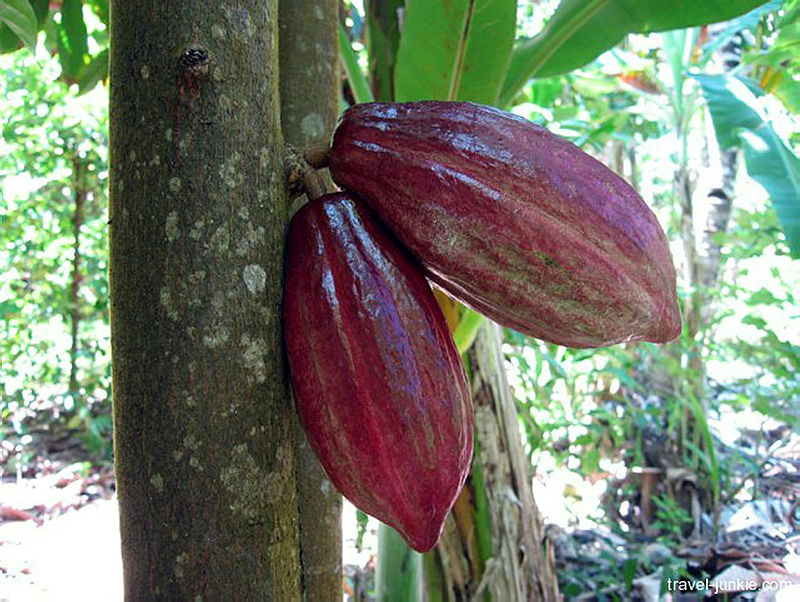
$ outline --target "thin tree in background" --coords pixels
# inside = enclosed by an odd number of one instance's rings
[[[286,143],[293,146],[298,152],[305,148],[324,145],[330,140],[339,113],[338,4],[336,0],[313,1],[309,0],[279,0],[279,11],[281,124]],[[309,445],[299,423],[295,420],[295,442],[300,529],[300,552],[304,598],[308,602],[339,602],[342,598],[342,569],[341,496],[331,483]]]

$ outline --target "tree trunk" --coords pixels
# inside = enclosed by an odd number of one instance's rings
[[[697,246],[696,267],[694,271],[697,279],[696,285],[702,298],[701,310],[698,316],[698,328],[708,324],[713,318],[713,305],[709,291],[717,286],[721,257],[721,246],[716,239],[717,235],[726,232],[731,213],[738,157],[738,149],[722,150],[714,143],[715,135],[709,131],[706,137],[708,149],[709,163],[715,162],[713,173],[719,173],[718,187],[704,190],[703,209],[701,217],[702,227]],[[725,72],[730,72],[739,67],[741,61],[742,43],[741,34],[736,34],[721,49],[721,59]],[[712,27],[712,35],[719,35],[724,29],[724,24]],[[710,119],[705,119],[710,130]]]
[[[338,3],[334,0],[279,0],[280,40],[280,93],[282,130],[287,143],[299,149],[326,143],[330,140],[338,114],[339,89],[338,52]],[[313,602],[340,602],[342,597],[341,522],[341,497],[326,475],[310,447],[297,419],[294,420],[300,529],[300,550],[304,599]]]
[[[115,451],[126,600],[296,600],[300,598],[299,546],[292,413],[280,337],[280,309],[286,206],[279,113],[277,67],[277,1],[242,0],[232,5],[202,0],[185,3],[136,0],[112,4],[110,86],[110,269]]]
[[[81,316],[80,307],[80,289],[82,281],[81,268],[81,229],[83,222],[84,207],[88,194],[85,179],[86,168],[76,149],[72,158],[72,190],[74,197],[73,228],[73,256],[70,289],[70,320],[71,330],[70,369],[68,390],[70,394],[77,395],[79,387],[77,375],[77,359],[79,351],[79,328]]]
[[[686,313],[686,329],[690,338],[697,340],[698,347],[692,350],[689,365],[697,374],[697,395],[702,398],[702,388],[705,375],[702,348],[707,342],[696,339],[713,319],[713,289],[717,284],[721,258],[721,248],[716,235],[726,232],[731,211],[736,173],[737,150],[720,150],[715,145],[713,132],[707,131],[703,167],[697,178],[697,182],[715,182],[716,186],[691,186],[686,165],[680,168],[676,178],[681,209],[682,233],[687,265],[686,273],[687,283],[692,292]],[[721,48],[721,58],[726,72],[736,68],[740,63],[741,41],[737,34]],[[712,36],[718,35],[724,26],[713,27]],[[706,119],[707,127],[710,131],[710,122]]]
[[[559,600],[553,553],[545,541],[542,523],[532,494],[529,467],[521,446],[518,415],[506,379],[498,326],[488,322],[482,328],[469,354],[476,427],[476,449],[471,472],[464,490],[458,500],[433,557],[426,559],[426,577],[432,600],[491,600],[496,601]]]
[[[472,356],[474,396],[479,437],[482,447],[479,457],[490,504],[492,521],[497,524],[493,538],[493,558],[506,568],[503,581],[495,579],[499,586],[488,585],[494,600],[511,600],[503,592],[515,593],[512,586],[518,586],[518,600],[558,600],[558,593],[553,554],[545,540],[541,518],[533,497],[528,460],[522,451],[519,420],[514,400],[507,382],[499,327],[489,322],[476,340]]]

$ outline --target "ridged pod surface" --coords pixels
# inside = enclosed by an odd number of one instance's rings
[[[333,138],[329,167],[336,183],[364,198],[381,220],[426,267],[430,278],[448,293],[501,324],[543,340],[573,347],[594,347],[635,340],[664,342],[677,338],[681,329],[674,269],[665,235],[651,210],[628,183],[576,146],[517,116],[485,106],[468,103],[427,101],[411,103],[372,103],[356,105],[343,114]]]
[[[466,375],[442,314],[418,263],[381,228],[364,203],[346,194],[334,194],[310,202],[295,215],[290,223],[284,309],[284,334],[299,417],[309,441],[336,488],[357,507],[395,528],[415,550],[424,551],[434,546],[469,470],[473,445],[473,416]]]

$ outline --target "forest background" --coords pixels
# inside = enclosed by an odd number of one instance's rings
[[[569,139],[623,175],[652,206],[669,237],[679,277],[684,323],[682,338],[668,345],[635,344],[595,350],[571,350],[502,330],[503,351],[523,449],[558,570],[559,590],[569,598],[598,590],[625,597],[649,577],[662,590],[668,578],[696,578],[767,557],[773,569],[796,573],[797,522],[800,331],[796,291],[800,290],[800,169],[796,149],[800,140],[798,64],[800,2],[731,2],[727,12],[680,3],[673,16],[650,13],[637,24],[621,23],[611,8],[587,15],[580,10],[601,3],[544,1],[470,3],[472,33],[436,3],[409,3],[396,19],[403,2],[340,4],[341,106],[376,99],[458,98],[502,106]],[[3,480],[43,477],[68,467],[85,479],[112,460],[107,220],[108,216],[108,6],[106,2],[2,0],[0,8],[2,140],[0,144],[0,364]],[[345,583],[356,599],[400,586],[425,589],[425,559],[416,560],[411,574],[398,575],[388,561],[376,583],[373,571],[375,548],[392,549],[388,539],[364,514],[352,512],[343,537],[352,553]],[[746,561],[733,561],[719,548],[732,515],[748,506],[783,535],[755,555],[748,539]],[[483,323],[461,308],[455,335],[462,351],[469,348]],[[446,48],[450,36],[474,44],[455,66]]]

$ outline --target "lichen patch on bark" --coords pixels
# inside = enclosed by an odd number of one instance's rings
[[[241,156],[238,151],[234,151],[228,159],[220,166],[219,174],[225,184],[230,188],[236,188],[244,183],[244,176],[240,170]]]
[[[316,112],[312,112],[303,117],[301,121],[301,130],[308,140],[317,140],[322,139],[325,133],[325,124],[322,115]]]
[[[219,226],[211,237],[208,244],[211,248],[215,250],[220,254],[225,254],[229,251],[230,243],[230,232],[227,226]]]
[[[206,347],[213,349],[227,343],[230,337],[228,330],[223,326],[216,326],[215,328],[211,328],[203,337],[203,342]]]
[[[163,492],[164,486],[164,480],[161,474],[156,473],[150,476],[150,483],[155,491],[159,493]]]
[[[168,214],[166,219],[165,226],[165,232],[167,240],[171,242],[175,240],[180,236],[180,232],[178,226],[178,216],[177,212],[173,211]]]
[[[266,283],[266,273],[262,267],[256,264],[252,264],[246,266],[243,270],[243,279],[247,289],[251,294],[256,295],[264,292]]]
[[[255,383],[263,383],[266,378],[266,366],[265,362],[266,348],[266,344],[263,338],[257,337],[252,339],[246,332],[241,337],[242,360],[247,370],[247,374],[248,382]]]
[[[228,464],[220,472],[220,482],[229,494],[230,509],[246,520],[252,520],[258,518],[271,494],[271,486],[276,477],[274,473],[263,471],[250,454],[246,444],[240,444],[233,447],[231,451]]]

